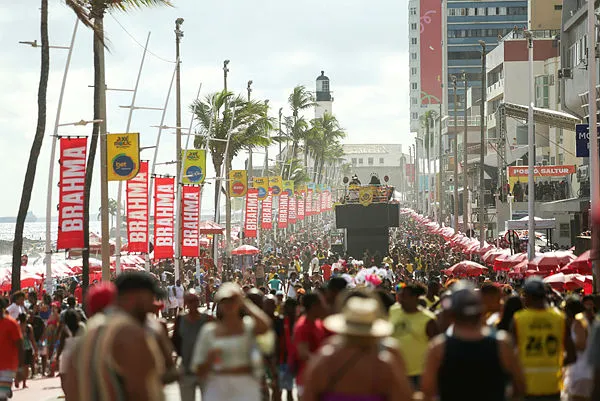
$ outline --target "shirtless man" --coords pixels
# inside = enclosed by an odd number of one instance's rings
[[[118,293],[115,306],[107,308],[104,312],[96,315],[88,321],[87,332],[76,346],[68,371],[65,387],[66,401],[85,401],[94,393],[97,401],[112,401],[118,399],[124,399],[140,401],[160,401],[164,399],[161,378],[164,368],[164,360],[155,339],[144,326],[148,315],[154,310],[154,297],[161,293],[158,284],[148,273],[135,271],[122,273],[115,281]]]

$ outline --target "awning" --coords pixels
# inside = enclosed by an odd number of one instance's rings
[[[510,220],[506,222],[506,230],[528,230],[528,225],[529,217],[527,216],[517,220]],[[538,217],[534,217],[534,229],[556,229],[556,221],[554,218],[550,219],[545,219]]]
[[[547,109],[543,108],[533,107],[534,115],[534,121],[541,124],[573,131],[575,130],[575,125],[581,123],[581,119],[568,113],[561,111]],[[512,103],[504,102],[499,105],[499,112],[502,116],[502,108],[507,117],[511,117],[526,121],[528,117],[528,106],[524,105],[520,105]]]

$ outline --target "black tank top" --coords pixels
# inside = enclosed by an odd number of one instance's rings
[[[446,336],[445,350],[439,372],[438,383],[440,401],[505,401],[505,389],[507,382],[507,375],[502,366],[499,355],[498,341],[493,334],[480,340],[470,341],[461,339],[451,336]]]

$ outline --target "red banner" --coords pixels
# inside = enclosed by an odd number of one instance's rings
[[[59,197],[58,212],[58,230],[57,249],[84,248],[84,242],[83,220],[84,202],[84,192],[86,161],[87,138],[76,138],[62,137],[60,140],[60,157],[59,161],[60,167]]]
[[[415,180],[415,165],[411,163],[412,164],[407,163],[406,165],[405,163],[405,174],[409,182],[409,183],[414,184]]]
[[[268,195],[262,202],[262,210],[261,229],[272,229],[272,200],[273,198],[271,189],[270,187],[268,191]]]
[[[181,239],[182,237],[181,255],[185,257],[199,257],[199,231],[200,211],[201,189],[199,186],[183,186],[182,197],[182,224]]]
[[[148,161],[141,161],[138,173],[135,177],[126,181],[126,204],[127,226],[128,243],[127,248],[128,252],[133,252],[148,253],[149,218],[148,195],[149,184],[148,169]]]
[[[308,188],[307,192],[305,204],[305,216],[311,216],[313,213],[313,190]]]
[[[289,206],[288,217],[288,222],[293,225],[296,221],[297,216],[296,207],[296,203],[297,203],[295,195],[292,195],[289,199],[289,203],[288,201]]]
[[[278,228],[287,228],[288,224],[289,197],[287,192],[281,192],[279,199],[279,205],[278,224]]]
[[[170,177],[156,177],[154,183],[155,184],[154,193],[154,259],[164,259],[173,258],[174,254],[173,243],[174,245],[174,206],[175,202],[174,191],[174,178]]]
[[[420,63],[421,105],[434,104],[439,104],[442,97],[442,50],[441,46],[442,38],[442,25],[441,4],[440,0],[420,0]]]
[[[328,210],[327,203],[328,205],[328,193],[327,191],[323,191],[321,195],[321,211],[323,212]]]
[[[322,212],[322,208],[321,207],[322,203],[321,198],[322,200],[323,194],[321,193],[317,193],[315,197],[314,195],[314,204],[313,208],[314,214],[319,214]]]
[[[299,221],[304,220],[305,216],[305,207],[306,203],[305,201],[305,197],[303,193],[300,193],[300,195],[297,201],[297,214],[296,218],[298,222]]]
[[[577,173],[576,166],[572,165],[552,165],[548,166],[534,166],[534,177],[562,177]],[[528,166],[508,166],[508,177],[528,177]]]
[[[254,188],[248,188],[246,196],[246,209],[245,214],[244,233],[244,237],[249,238],[257,238],[258,212],[258,189]]]

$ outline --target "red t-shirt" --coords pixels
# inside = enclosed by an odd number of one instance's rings
[[[6,370],[13,371],[17,370],[19,363],[19,350],[16,343],[22,336],[20,328],[16,320],[6,314],[4,318],[0,318],[0,356],[0,371]]]
[[[296,347],[301,343],[307,343],[311,354],[317,351],[326,337],[326,333],[322,321],[318,319],[314,321],[308,320],[307,321],[306,316],[301,316],[295,325],[294,330],[294,342]],[[307,361],[299,360],[298,363],[298,369],[296,381],[298,385],[303,385],[303,372],[306,366]]]
[[[329,281],[330,277],[331,277],[332,267],[332,266],[328,264],[323,264],[325,265],[321,266],[321,269],[323,273],[323,277],[325,281]]]

